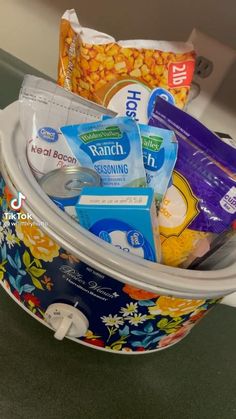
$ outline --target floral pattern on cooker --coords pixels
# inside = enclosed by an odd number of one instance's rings
[[[80,303],[80,309],[85,312],[89,320],[89,329],[85,336],[78,339],[90,345],[118,352],[139,352],[165,348],[181,340],[217,301],[213,300],[190,300],[159,295],[122,283],[93,270],[63,249],[49,237],[38,226],[9,221],[3,214],[10,211],[9,206],[9,192],[5,186],[3,180],[0,180],[0,210],[1,214],[0,223],[0,280],[5,289],[9,292],[34,315],[42,319],[49,304],[66,299],[69,295],[72,305],[75,301]],[[97,283],[111,287],[113,292],[101,295],[101,287],[95,287]],[[67,273],[58,276],[61,271]],[[72,275],[68,276],[68,272]]]
[[[131,295],[136,297],[136,302],[127,303],[125,307],[121,307],[119,313],[100,317],[107,329],[107,333],[106,340],[103,340],[101,336],[94,335],[91,330],[88,331],[85,340],[96,346],[100,346],[117,351],[129,352],[134,351],[144,351],[152,349],[166,347],[178,342],[190,331],[196,322],[202,318],[209,308],[215,301],[195,300],[188,300],[170,297],[160,296],[154,300],[141,299],[146,297],[147,292],[138,289],[134,287],[125,285],[122,290],[128,291]],[[169,302],[168,312],[155,314],[150,314],[152,309],[155,309],[159,301],[161,304]],[[172,312],[174,307],[178,307],[178,311]],[[153,293],[149,293],[151,297]]]

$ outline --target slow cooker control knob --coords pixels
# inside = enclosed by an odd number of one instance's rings
[[[80,337],[85,335],[88,329],[89,324],[88,320],[82,312],[76,308],[67,304],[61,303],[55,303],[50,305],[47,309],[45,313],[45,318],[48,324],[56,331],[54,335],[55,339],[62,340],[65,336],[72,337]]]

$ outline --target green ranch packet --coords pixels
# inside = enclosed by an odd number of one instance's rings
[[[95,122],[61,127],[61,131],[66,139],[70,148],[81,166],[95,170],[101,177],[103,186],[114,187],[137,187],[146,186],[146,180],[145,171],[142,158],[142,147],[140,134],[138,125],[135,121],[128,117],[118,117],[114,118],[110,118]]]
[[[146,173],[147,186],[154,188],[155,198],[157,203],[159,206],[167,190],[177,158],[178,143],[175,136],[174,132],[170,130],[164,129],[142,124],[139,125],[142,141],[143,160]]]

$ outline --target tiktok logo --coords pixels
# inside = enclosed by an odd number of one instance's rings
[[[22,204],[26,199],[26,197],[20,192],[17,193],[17,198],[13,198],[10,202],[10,207],[14,210],[19,210],[21,208]]]

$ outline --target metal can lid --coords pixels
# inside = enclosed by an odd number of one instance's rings
[[[78,196],[80,193],[82,188],[86,186],[100,186],[101,182],[101,178],[94,170],[87,168],[76,166],[69,167],[65,167],[54,170],[44,175],[39,181],[40,186],[41,186],[45,193],[52,197],[65,198]]]

